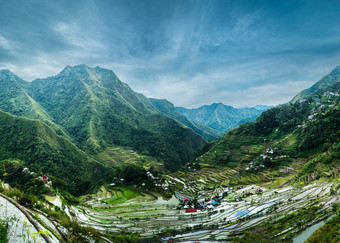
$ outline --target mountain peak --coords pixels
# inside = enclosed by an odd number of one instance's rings
[[[0,71],[0,81],[2,81],[9,82],[9,81],[13,83],[13,82],[22,84],[22,83],[26,82],[19,77],[13,73],[8,69],[3,69],[1,70]]]
[[[0,75],[12,76],[16,75],[13,73],[8,69],[1,69],[0,71]]]
[[[340,65],[336,66],[331,72],[331,74],[336,74],[340,73]]]
[[[108,69],[102,68],[98,66],[94,67],[91,67],[84,64],[80,64],[73,66],[68,65],[56,76],[69,76],[84,77],[96,75],[102,75],[109,76],[116,79],[117,77],[113,71]]]
[[[61,71],[59,75],[64,76],[75,73],[83,73],[89,71],[87,70],[93,69],[84,64],[81,64],[79,65],[72,66],[68,65]]]

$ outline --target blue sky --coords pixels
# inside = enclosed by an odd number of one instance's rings
[[[6,68],[28,81],[38,78],[56,75],[67,65],[86,64],[90,66],[101,66],[112,70],[135,90],[150,97],[167,99],[176,105],[191,108],[215,102],[220,102],[237,107],[261,104],[275,105],[289,101],[293,96],[303,89],[307,88],[340,64],[340,0],[283,0],[277,1],[243,0],[197,0],[193,1],[185,0],[110,0],[78,1],[74,0],[56,1],[0,0],[0,68]]]

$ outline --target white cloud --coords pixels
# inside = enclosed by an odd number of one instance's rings
[[[63,37],[67,42],[69,44],[82,49],[86,50],[90,52],[101,50],[102,51],[107,49],[107,45],[103,44],[102,42],[98,41],[98,38],[94,38],[93,34],[86,31],[85,31],[78,25],[75,23],[71,23],[60,22],[56,23],[53,29]]]
[[[6,38],[2,35],[0,35],[0,47],[1,47],[5,50],[9,52],[10,54],[14,54],[18,47],[18,43],[10,40]]]
[[[236,107],[250,106],[254,106],[260,104],[272,105],[276,105],[285,103],[289,101],[302,90],[308,88],[313,85],[316,81],[300,81],[296,82],[292,81],[288,81],[275,84],[265,84],[265,85],[249,87],[249,88],[235,92],[225,92],[223,91],[219,94],[225,97],[222,101],[227,104],[232,105]]]

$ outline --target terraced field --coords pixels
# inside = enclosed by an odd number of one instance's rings
[[[109,204],[105,202],[106,198],[86,201],[81,205],[76,207],[72,206],[71,210],[82,225],[91,226],[99,230],[113,232],[128,231],[137,232],[143,237],[151,238],[163,236],[163,240],[167,240],[170,236],[178,241],[203,240],[229,240],[237,234],[242,234],[245,230],[267,221],[273,220],[295,211],[314,205],[321,206],[318,215],[323,216],[333,203],[340,202],[339,191],[331,194],[330,189],[335,187],[336,182],[320,181],[317,183],[305,186],[288,186],[274,189],[264,188],[263,194],[256,194],[257,185],[252,185],[230,193],[221,204],[210,210],[200,211],[193,213],[187,213],[182,209],[176,209],[179,202],[174,196],[169,200],[164,200],[158,195],[142,191],[138,196],[129,199],[122,203]],[[200,192],[191,184],[189,179],[169,177],[169,180],[186,186],[185,192],[175,192],[178,198],[192,195],[189,191]],[[202,200],[206,197],[223,193],[223,187],[208,191],[203,191],[198,200]],[[207,171],[201,178],[206,183],[214,183],[214,180],[207,180],[209,176]],[[243,196],[242,201],[235,203],[235,198]],[[177,232],[187,232],[171,235],[171,232]],[[250,192],[254,194],[247,197],[244,196]],[[284,237],[285,233],[277,237]],[[223,177],[228,173],[219,175]]]
[[[118,146],[115,146],[108,148],[104,151],[93,156],[94,159],[107,165],[115,166],[122,165],[127,163],[132,164],[137,164],[145,166],[146,168],[150,168],[152,166],[156,167],[161,167],[164,165],[163,164],[153,157],[139,154],[131,149],[127,147]]]
[[[241,175],[237,170],[228,168],[227,167],[223,169],[209,168],[204,168],[198,171],[193,171],[187,172],[179,171],[175,173],[170,176],[166,176],[169,183],[179,190],[189,194],[197,196],[202,194],[204,191],[208,191],[218,187],[229,185],[233,186],[242,185],[248,185],[254,183],[260,185],[266,185],[270,187],[270,183],[274,186],[280,186],[290,181],[293,177],[293,175],[288,175],[288,177],[286,173],[280,173],[274,170],[261,171],[256,174],[252,173],[245,173]],[[175,180],[172,178],[178,178]]]

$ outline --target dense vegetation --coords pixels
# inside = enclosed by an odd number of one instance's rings
[[[70,139],[65,130],[55,123],[52,117],[29,95],[24,87],[26,82],[7,70],[0,70],[0,110],[7,112],[13,115],[26,117],[33,119],[39,119],[41,120],[55,130],[56,133]]]
[[[250,230],[247,230],[242,238],[234,241],[235,242],[240,242],[244,243],[249,242],[264,242],[262,243],[271,242],[289,242],[295,235],[292,230],[292,229],[301,227],[309,222],[313,222],[318,215],[318,211],[322,210],[322,207],[312,206],[286,215],[283,217],[266,222]],[[280,238],[281,232],[288,229],[291,232],[287,234],[284,238]],[[321,212],[324,214],[327,212]]]
[[[49,127],[40,121],[17,117],[12,116],[6,113],[0,111],[0,132],[2,135],[0,138],[0,160],[15,158],[25,162],[25,166],[35,173],[53,175],[57,177],[61,180],[65,181],[66,189],[74,194],[78,194],[87,190],[91,185],[95,177],[99,177],[103,176],[103,167],[97,163],[89,159],[87,155],[66,139],[58,135]],[[0,165],[3,172],[12,173],[12,171],[5,167],[7,164],[3,161]],[[15,174],[15,177],[20,178],[20,174]],[[17,168],[11,168],[14,170],[20,170]]]
[[[291,102],[295,103],[296,102],[304,98],[314,94],[314,93],[340,82],[340,66],[338,66],[328,74],[323,77],[311,87],[301,92],[294,97]]]
[[[340,204],[334,204],[333,206],[333,210],[337,213],[334,218],[333,218],[326,222],[326,224],[320,228],[320,229],[313,233],[313,235],[305,242],[310,243],[328,242],[333,243],[340,242]]]
[[[285,104],[266,111],[254,122],[244,124],[237,128],[228,132],[225,136],[221,138],[204,154],[196,157],[195,161],[199,163],[201,167],[209,168],[213,167],[219,169],[227,167],[238,170],[239,174],[232,177],[237,181],[241,180],[241,176],[245,177],[252,174],[256,175],[262,172],[272,170],[276,170],[280,167],[287,166],[293,166],[296,170],[300,170],[295,179],[300,182],[308,182],[316,179],[321,176],[328,177],[336,174],[335,168],[339,167],[340,149],[340,108],[339,104],[340,98],[339,82],[333,85],[317,91],[311,96],[305,98],[298,102]],[[273,176],[278,176],[278,173],[272,173]]]
[[[110,164],[112,157],[100,154],[107,153],[114,146],[119,146],[136,151],[136,163],[148,167],[156,165],[159,169],[165,165],[165,169],[175,170],[191,158],[192,154],[205,143],[204,139],[185,126],[163,114],[149,99],[142,95],[136,93],[126,84],[121,82],[113,72],[99,67],[91,68],[84,65],[73,67],[67,67],[57,76],[28,83],[6,70],[0,71],[0,129],[2,136],[0,140],[0,160],[13,159],[22,161],[20,165],[40,175],[45,174],[54,177],[55,185],[67,190],[73,194],[82,193],[89,189],[94,182],[120,175],[120,171],[113,168],[131,162],[117,160],[120,164]],[[8,176],[15,185],[22,183]],[[12,116],[2,111],[25,118]],[[101,164],[95,161],[98,157]],[[146,158],[152,162],[145,162]],[[41,120],[31,120],[26,118]]]
[[[158,111],[178,121],[191,129],[198,134],[199,134],[204,138],[209,141],[211,141],[217,138],[222,136],[224,133],[222,132],[201,124],[195,123],[197,122],[192,121],[185,116],[176,111],[176,109],[173,104],[166,100],[152,99],[151,97],[149,100],[152,104],[152,105],[156,107]]]
[[[164,161],[166,168],[174,170],[190,158],[195,151],[204,144],[204,140],[190,129],[162,114],[144,97],[136,93],[125,84],[121,82],[113,72],[99,67],[91,68],[84,65],[73,67],[68,67],[57,76],[44,79],[36,80],[27,85],[31,96],[55,119],[56,123],[62,126],[74,139],[76,145],[85,151],[94,154],[102,151],[106,148],[115,144],[130,147],[146,155],[151,155]]]

